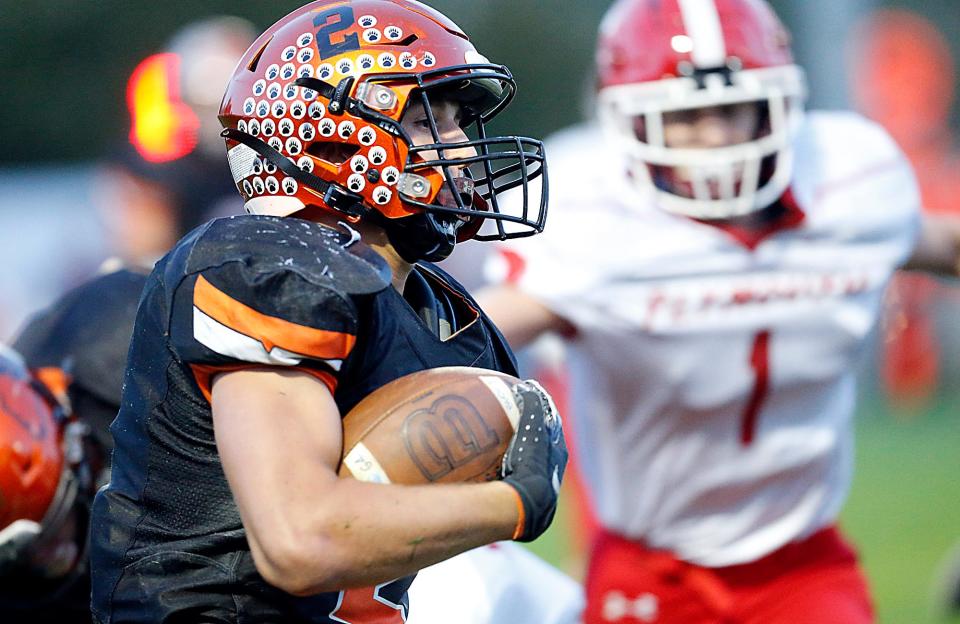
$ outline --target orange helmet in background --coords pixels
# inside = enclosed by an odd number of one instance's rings
[[[58,527],[76,498],[77,484],[71,467],[65,456],[63,411],[50,393],[30,377],[20,357],[7,347],[0,346],[0,568],[16,560],[24,547],[30,545],[49,529]]]
[[[458,26],[435,10],[413,0],[320,0],[298,9],[269,28],[243,56],[226,91],[220,114],[234,178],[249,213],[287,216],[309,206],[328,210],[353,221],[369,214],[391,234],[391,222],[426,213],[433,216],[428,224],[451,236],[451,228],[456,227],[456,241],[502,239],[535,234],[543,229],[547,201],[545,160],[541,141],[518,136],[486,137],[485,124],[504,109],[513,98],[517,87],[508,69],[485,59]],[[455,101],[461,106],[463,130],[473,133],[469,142],[443,143],[433,117],[430,100],[434,96]],[[415,147],[399,122],[411,101],[421,101],[428,115],[435,143]],[[503,211],[497,194],[518,187],[524,192],[522,206],[511,212]],[[447,157],[445,150],[452,151],[471,146],[478,154],[473,157]],[[478,236],[481,223],[488,218],[497,226]],[[451,171],[468,166],[471,175],[455,177]],[[527,209],[534,196],[540,207]]]

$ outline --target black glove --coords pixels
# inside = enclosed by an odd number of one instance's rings
[[[535,381],[527,380],[514,386],[513,393],[521,414],[517,430],[503,458],[501,473],[504,481],[518,492],[523,508],[522,529],[519,524],[514,539],[525,542],[533,541],[549,527],[554,516],[559,492],[568,457],[560,416],[549,394]]]

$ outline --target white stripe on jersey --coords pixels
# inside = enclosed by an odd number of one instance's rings
[[[278,366],[299,366],[306,356],[275,346],[268,352],[260,341],[238,332],[220,323],[194,306],[193,315],[194,337],[200,344],[221,355],[243,361]],[[339,372],[344,362],[340,359],[321,360],[334,371]]]
[[[722,28],[718,12],[714,0],[678,0],[684,25],[688,36],[693,40],[692,58],[694,65],[699,68],[722,67],[726,61],[726,51]]]

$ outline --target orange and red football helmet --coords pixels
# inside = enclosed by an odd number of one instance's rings
[[[19,356],[8,348],[0,346],[0,569],[17,562],[25,548],[58,528],[75,501],[78,489],[74,470],[80,458],[67,458],[69,444],[64,413],[59,403],[45,387],[31,378]]]
[[[517,136],[487,137],[485,124],[505,108],[515,95],[516,85],[508,69],[484,59],[457,25],[435,10],[413,0],[320,0],[298,9],[268,29],[244,55],[227,89],[220,115],[234,179],[250,213],[287,216],[307,207],[321,207],[353,221],[370,214],[389,229],[389,222],[424,213],[458,224],[457,239],[502,239],[535,234],[543,229],[547,201],[545,160],[541,141]],[[431,111],[431,98],[454,99],[460,106],[469,142],[443,143]],[[434,143],[415,146],[399,122],[412,101],[422,102],[431,123]],[[516,212],[501,211],[500,193],[520,187],[525,200]],[[495,224],[480,232],[485,219]],[[470,176],[454,175],[467,168]]]
[[[696,218],[723,219],[745,215],[775,203],[789,186],[792,168],[791,141],[801,121],[806,90],[803,71],[793,63],[789,35],[765,0],[618,0],[609,11],[601,26],[597,58],[600,115],[611,136],[624,148],[629,157],[631,177],[641,188],[655,193],[657,203],[668,210]],[[749,142],[721,147],[670,147],[664,139],[664,114],[676,111],[741,104],[757,103],[760,120],[755,136]],[[673,184],[680,168],[691,181],[686,184]]]

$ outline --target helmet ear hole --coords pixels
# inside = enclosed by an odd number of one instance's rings
[[[306,150],[307,154],[337,167],[350,160],[359,152],[360,146],[341,143],[316,142],[310,144]]]

